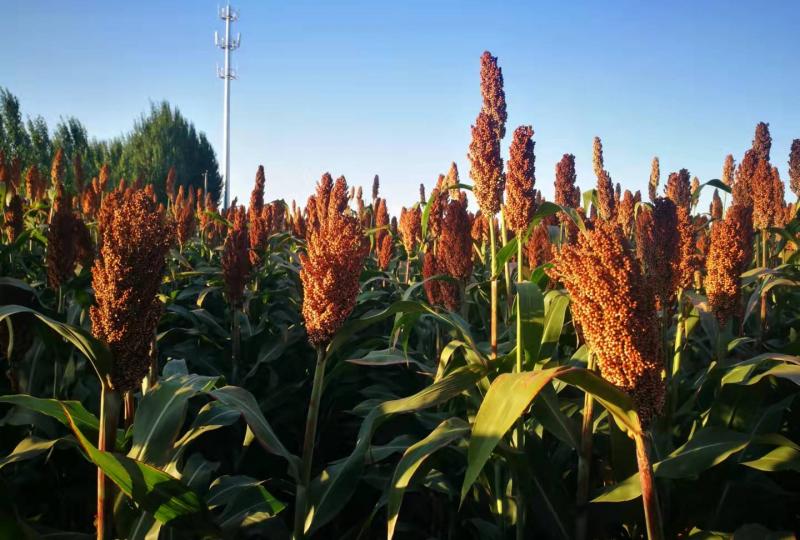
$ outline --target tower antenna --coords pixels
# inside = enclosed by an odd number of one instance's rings
[[[230,67],[230,58],[231,52],[240,46],[241,35],[237,34],[236,38],[231,38],[231,23],[237,21],[240,15],[228,4],[218,10],[220,19],[225,21],[225,37],[221,39],[215,30],[215,45],[224,50],[224,69],[217,68],[217,75],[224,80],[223,140],[223,163],[224,201],[223,208],[227,208],[229,204],[230,190],[230,80],[238,78],[237,73]]]

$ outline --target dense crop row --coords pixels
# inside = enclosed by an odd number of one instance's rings
[[[110,178],[106,167],[92,181],[64,183],[70,157],[58,150],[49,175],[13,156],[0,156],[4,225],[0,259],[0,338],[7,377],[0,384],[0,537],[81,538],[96,529],[97,538],[383,538],[660,538],[777,537],[800,528],[800,428],[797,399],[800,380],[800,280],[797,205],[787,205],[767,124],[758,124],[752,147],[737,164],[728,155],[721,179],[701,183],[685,169],[669,174],[662,188],[658,158],[654,159],[647,199],[612,183],[599,137],[594,140],[594,189],[579,191],[573,155],[565,154],[555,168],[555,199],[546,202],[536,187],[544,176],[535,166],[533,128],[521,125],[511,133],[507,163],[499,150],[506,135],[506,99],[498,60],[486,52],[481,59],[482,103],[468,151],[472,184],[461,182],[455,163],[428,194],[410,195],[400,215],[391,218],[375,177],[371,198],[325,173],[304,207],[264,201],[270,185],[259,167],[249,205],[219,210],[213,197],[190,188],[171,170],[162,201],[152,187]],[[790,150],[789,187],[800,196],[800,140]],[[700,193],[714,189],[710,209],[699,208]]]

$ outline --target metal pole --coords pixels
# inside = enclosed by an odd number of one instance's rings
[[[230,55],[232,51],[239,47],[241,37],[231,38],[231,23],[238,20],[238,12],[231,8],[229,3],[219,11],[219,17],[225,21],[225,37],[220,40],[215,32],[215,44],[224,50],[224,67],[222,71],[218,71],[218,76],[224,79],[223,137],[222,166],[224,189],[223,207],[228,208],[230,200],[230,80],[236,78],[236,74],[230,64]]]
[[[224,195],[224,208],[228,208],[229,204],[230,190],[230,142],[229,138],[230,118],[230,65],[229,61],[230,57],[230,33],[231,11],[229,3],[225,8],[225,37],[224,60],[224,109],[223,130],[224,148],[223,161],[225,190]]]

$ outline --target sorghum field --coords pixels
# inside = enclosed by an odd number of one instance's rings
[[[452,167],[429,186],[409,186],[401,215],[390,216],[377,179],[366,190],[324,172],[305,205],[270,199],[270,184],[259,167],[249,203],[220,210],[213,196],[190,188],[172,169],[163,194],[147,180],[112,178],[104,166],[95,179],[83,178],[80,161],[57,149],[48,172],[11,154],[0,158],[0,187],[4,209],[0,266],[0,339],[4,375],[0,387],[0,538],[320,538],[353,539],[791,538],[800,527],[800,272],[798,205],[786,203],[800,194],[800,139],[787,148],[773,148],[767,123],[756,125],[752,147],[742,156],[720,156],[721,177],[701,182],[688,171],[662,172],[655,157],[647,193],[626,191],[605,168],[601,138],[594,138],[594,178],[576,179],[574,155],[536,167],[533,128],[506,126],[506,97],[498,59],[485,52],[480,63],[481,105],[472,129],[468,172]],[[545,201],[537,189],[555,178],[555,201]],[[782,179],[773,164],[789,159],[790,178]]]

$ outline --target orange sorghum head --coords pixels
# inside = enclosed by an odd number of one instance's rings
[[[505,136],[505,125],[507,118],[505,94],[504,94],[502,70],[497,63],[497,57],[493,56],[486,50],[481,57],[480,62],[480,87],[483,100],[482,108],[493,119],[493,129],[498,140]]]
[[[734,183],[732,191],[733,197],[734,204],[743,204],[749,206],[753,206],[753,185],[754,179],[760,160],[757,153],[751,149],[746,151],[745,155],[736,170]]]
[[[503,163],[500,151],[500,140],[497,136],[495,122],[489,114],[482,110],[479,114],[472,129],[472,138],[470,144],[468,156],[471,165],[470,176],[474,182],[473,188],[479,207],[484,214],[490,216],[495,214],[499,211],[505,182],[503,171]]]
[[[240,306],[243,298],[244,289],[248,279],[251,268],[249,248],[249,243],[246,212],[243,206],[231,206],[232,224],[224,241],[221,261],[226,290],[230,303],[236,307]]]
[[[685,208],[688,212],[691,207],[691,202],[692,196],[689,171],[685,169],[681,169],[678,173],[671,173],[668,178],[666,186],[666,197],[670,199],[679,208]]]
[[[722,219],[723,208],[722,201],[720,197],[717,189],[715,189],[713,194],[712,201],[710,205],[709,212],[711,219],[716,220]]]
[[[535,210],[534,192],[535,176],[535,167],[534,142],[532,138],[534,132],[531,126],[520,126],[514,131],[510,151],[506,181],[506,194],[504,212],[504,216],[509,229],[518,233],[527,229]]]
[[[391,261],[393,253],[394,242],[390,234],[385,234],[382,238],[377,250],[377,259],[378,265],[381,270],[387,270]]]
[[[741,287],[740,276],[746,269],[752,257],[753,228],[752,223],[752,209],[744,205],[734,204],[727,210],[725,218],[712,226],[710,242],[706,264],[707,275],[705,281],[705,287],[710,307],[721,324],[740,313],[740,293]]]
[[[564,284],[571,298],[571,309],[575,321],[580,324],[587,342],[596,356],[600,372],[604,378],[632,395],[642,422],[646,425],[662,408],[665,391],[661,375],[663,364],[661,357],[659,332],[652,293],[617,224],[598,221],[592,231],[580,236],[576,245],[565,246],[556,257],[550,274]]]
[[[47,253],[46,257],[48,282],[53,289],[57,289],[73,275],[77,258],[77,253],[74,236],[76,215],[72,212],[71,199],[66,193],[63,184],[59,183],[56,188],[57,189],[49,222],[47,236]]]
[[[347,203],[347,185],[343,176],[338,179],[335,186],[331,185],[330,176],[326,173],[317,186],[316,195],[311,197],[307,206],[308,213],[306,254],[301,254],[301,278],[304,296],[302,310],[310,344],[321,347],[327,344],[352,311],[359,291],[359,279],[364,260],[369,250],[369,243],[364,236],[361,225],[356,217],[345,211]]]
[[[657,192],[660,180],[660,165],[658,157],[654,157],[651,164],[651,171],[648,186],[648,193],[650,201],[653,202],[657,199]]]
[[[637,255],[654,295],[657,309],[666,309],[669,305],[675,292],[675,269],[672,262],[679,250],[680,244],[677,210],[674,204],[670,199],[663,197],[657,197],[651,211],[645,210],[640,211],[636,219],[636,243]]]
[[[769,130],[769,123],[759,122],[756,126],[754,139],[752,144],[752,148],[756,153],[760,160],[769,162],[770,158],[770,152],[772,144],[772,139]]]
[[[458,200],[451,200],[447,206],[443,222],[442,233],[437,252],[437,257],[440,270],[457,279],[463,281],[468,280],[472,272],[472,244],[470,223],[465,204]]]
[[[96,303],[90,310],[93,334],[108,344],[114,357],[111,379],[112,386],[121,391],[133,390],[138,387],[149,366],[149,351],[163,307],[157,296],[165,265],[165,257],[172,242],[172,229],[158,205],[143,190],[116,191],[104,199],[100,213],[102,242],[92,272]]]
[[[406,253],[409,257],[412,255],[421,239],[421,218],[422,212],[420,207],[416,205],[408,210],[402,209],[399,222],[399,230]]]
[[[549,237],[548,226],[542,222],[534,228],[525,246],[528,263],[531,269],[538,267],[552,260],[554,251]]]
[[[631,237],[633,226],[633,220],[636,201],[633,195],[629,190],[625,190],[624,195],[621,200],[619,206],[617,216],[618,223],[622,226],[623,232],[626,237]]]
[[[793,139],[790,150],[789,165],[790,189],[796,196],[800,197],[800,139]]]

